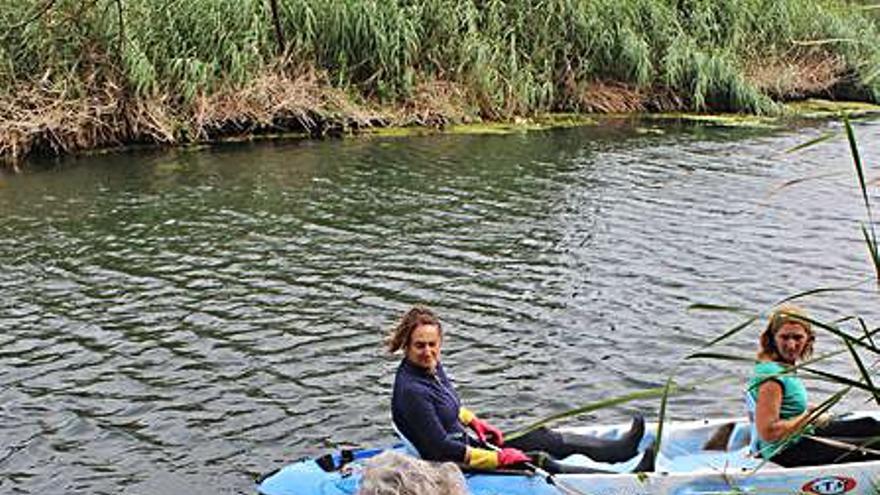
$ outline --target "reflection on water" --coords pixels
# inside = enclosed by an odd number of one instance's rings
[[[439,310],[449,330],[444,356],[466,403],[507,428],[604,397],[659,385],[684,355],[738,321],[736,316],[685,311],[695,301],[762,308],[796,291],[845,284],[872,276],[856,221],[864,217],[845,143],[839,140],[796,154],[781,153],[824,130],[815,128],[777,133],[704,129],[608,127],[501,136],[443,136],[243,146],[206,151],[104,156],[0,180],[0,328],[0,490],[7,493],[250,493],[254,475],[337,443],[381,444],[392,441],[388,412],[389,388],[396,359],[381,354],[381,335],[410,303],[424,302]],[[740,413],[739,382],[729,381],[672,401],[671,414],[677,418]],[[877,313],[876,295],[857,292],[812,298],[807,304],[821,317]],[[683,380],[746,374],[748,365],[693,362],[682,368]],[[878,154],[880,126],[874,122],[857,128],[867,163]],[[636,407],[654,414],[657,403],[643,402],[596,415],[615,422]],[[723,349],[749,355],[757,326]],[[850,372],[844,359],[828,365],[840,372]],[[821,335],[819,348],[831,345],[832,337]],[[787,180],[815,178],[786,188]]]

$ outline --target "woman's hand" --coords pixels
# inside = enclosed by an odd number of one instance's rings
[[[488,442],[496,446],[503,446],[503,435],[500,429],[476,417],[474,417],[468,425],[475,433],[481,442],[485,443]]]
[[[814,420],[813,424],[818,428],[822,428],[828,425],[833,419],[833,415],[826,412],[819,415],[819,417]]]
[[[481,420],[471,411],[464,407],[460,407],[459,412],[459,421],[473,430],[480,441],[484,443],[489,442],[496,446],[503,446],[503,435],[501,430],[486,422]]]
[[[498,458],[498,466],[503,467],[512,466],[531,462],[531,458],[523,452],[514,448],[503,448],[497,452]]]
[[[464,463],[477,469],[496,469],[500,467],[507,467],[531,462],[531,458],[526,454],[520,450],[513,448],[504,448],[496,450],[492,450],[472,447],[466,447]]]
[[[833,417],[832,413],[824,412],[816,416],[814,411],[818,408],[818,406],[811,404],[808,408],[806,415],[808,416],[812,416],[813,418],[811,423],[818,428],[824,427],[832,421]]]

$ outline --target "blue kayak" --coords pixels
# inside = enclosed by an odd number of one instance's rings
[[[261,495],[356,495],[360,483],[364,461],[385,451],[385,449],[366,449],[351,451],[338,451],[318,459],[308,458],[288,465],[265,477],[256,487]],[[464,473],[468,488],[473,495],[559,495],[558,491],[550,485],[542,477],[528,473],[513,473],[507,472],[500,474],[481,472],[481,473]],[[396,446],[391,449],[403,454],[406,450],[401,446]]]

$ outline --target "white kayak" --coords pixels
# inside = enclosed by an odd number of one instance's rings
[[[640,476],[627,474],[564,475],[566,484],[589,494],[659,494],[682,495],[760,494],[880,495],[880,461],[874,461],[795,468],[785,468],[752,455],[750,444],[753,430],[747,418],[740,418],[666,423],[664,429],[660,452],[656,459],[655,472]],[[604,436],[615,436],[629,426],[593,427],[570,428],[574,432]],[[730,431],[724,444],[705,448],[713,437],[719,434],[721,429]],[[568,461],[601,468],[604,464],[594,462],[583,456],[571,456]],[[643,446],[653,441],[656,424],[648,426]],[[867,415],[880,418],[879,412],[852,412],[851,417]],[[631,462],[619,467],[626,469]]]

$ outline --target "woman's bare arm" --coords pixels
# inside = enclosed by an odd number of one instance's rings
[[[755,417],[756,429],[762,440],[772,442],[781,440],[798,430],[806,420],[808,415],[806,412],[795,417],[786,420],[780,419],[780,413],[783,391],[782,385],[776,381],[768,380],[759,387],[758,397],[756,405]]]

